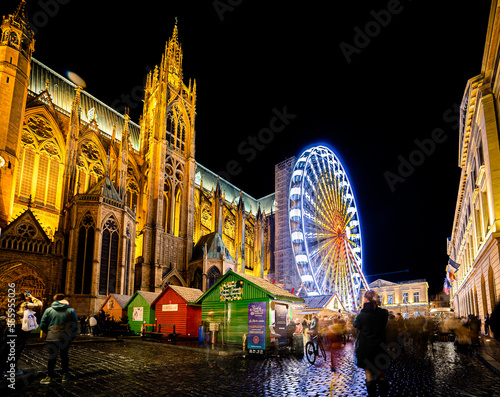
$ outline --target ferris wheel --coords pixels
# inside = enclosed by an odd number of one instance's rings
[[[308,296],[337,294],[345,309],[352,310],[359,306],[359,292],[362,285],[369,288],[362,272],[362,256],[361,233],[358,213],[352,188],[346,173],[340,161],[331,150],[323,146],[317,146],[305,151],[296,162],[291,178],[289,196],[289,216],[291,239],[296,266],[302,283],[301,288]]]

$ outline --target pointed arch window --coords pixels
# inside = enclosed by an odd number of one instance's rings
[[[490,298],[490,307],[493,308],[496,306],[496,292],[494,276],[493,270],[491,264],[488,269],[488,286]]]
[[[108,295],[116,292],[118,256],[119,234],[118,226],[114,218],[110,218],[105,222],[102,234],[101,259],[100,262],[99,287],[99,295]]]
[[[170,200],[171,192],[170,183],[166,182],[164,185],[163,204],[164,224],[164,228],[165,232],[170,233],[170,228],[171,224],[170,219],[171,218],[170,213]]]
[[[123,293],[126,295],[130,294],[129,293],[129,286],[131,270],[131,234],[130,225],[128,225],[126,231],[126,248],[125,257],[125,271],[124,284]]]
[[[88,212],[82,219],[79,226],[78,243],[74,290],[76,294],[90,294],[92,281],[93,267],[94,240],[95,234],[95,225],[93,217]]]
[[[213,266],[208,270],[207,274],[208,284],[208,288],[206,289],[209,289],[219,280],[221,276],[221,272],[220,271],[217,267]]]
[[[175,196],[174,220],[174,235],[176,236],[180,236],[180,224],[181,218],[180,220],[181,214],[181,189],[178,189]]]
[[[165,138],[167,141],[168,142],[172,143],[171,138],[172,140],[172,134],[174,131],[175,125],[173,115],[173,113],[171,109],[167,114],[166,121],[166,133]]]

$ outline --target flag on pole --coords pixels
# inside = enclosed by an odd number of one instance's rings
[[[449,283],[447,278],[445,278],[443,289],[444,292],[448,295],[449,295],[450,287],[451,289],[451,284]]]
[[[454,268],[454,271],[457,271],[460,266],[460,264],[459,264],[451,259],[452,258],[449,258],[448,265],[449,265]]]
[[[455,269],[450,265],[448,265],[447,268],[447,277],[449,281],[450,285],[453,281],[456,281],[456,274],[455,276],[456,269]]]

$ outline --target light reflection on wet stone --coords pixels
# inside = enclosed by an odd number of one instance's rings
[[[354,344],[350,342],[333,350],[333,358],[337,371],[333,374],[330,369],[330,351],[327,352],[327,362],[319,358],[312,367],[305,358],[291,356],[263,359],[244,359],[239,357],[213,356],[202,350],[198,352],[177,349],[149,342],[136,342],[128,341],[124,343],[98,343],[74,344],[70,351],[70,363],[74,379],[66,385],[57,380],[49,387],[39,385],[32,375],[31,384],[24,388],[26,395],[46,394],[70,396],[92,395],[107,396],[142,396],[146,395],[165,396],[295,396],[366,396],[365,377],[364,371],[356,367],[354,359]],[[387,372],[392,396],[500,396],[500,384],[498,376],[490,371],[468,352],[457,352],[452,342],[435,342],[429,346],[414,347],[410,342],[406,347],[406,352],[391,362]],[[46,351],[40,347],[31,347],[25,350],[21,368],[31,371],[39,371],[38,379],[46,369]]]

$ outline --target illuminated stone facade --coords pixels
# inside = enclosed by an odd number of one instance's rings
[[[500,279],[499,245],[500,237],[500,157],[498,117],[500,79],[498,75],[500,64],[497,54],[499,50],[500,38],[500,26],[496,22],[500,17],[500,11],[497,1],[493,1],[491,11],[481,70],[480,74],[468,81],[462,101],[459,135],[459,164],[461,171],[457,201],[451,237],[448,242],[448,254],[453,261],[459,265],[456,274],[457,280],[451,283],[450,300],[453,308],[458,315],[463,316],[474,314],[484,319],[486,313],[490,313],[499,299],[498,295]]]
[[[379,296],[379,300],[380,306],[395,314],[400,313],[406,318],[414,317],[416,315],[424,316],[429,314],[428,284],[425,279],[409,280],[407,281],[393,282],[382,279],[377,279],[369,284],[369,288],[375,291]],[[360,304],[363,305],[363,297],[366,290],[362,288],[360,292]]]
[[[143,113],[138,124],[126,114],[120,114],[52,70],[31,57],[34,47],[33,33],[27,23],[25,0],[21,0],[18,10],[3,19],[0,34],[0,224],[2,231],[0,241],[0,281],[3,288],[8,280],[46,299],[60,290],[70,295],[72,304],[80,314],[96,312],[109,293],[131,295],[138,289],[158,292],[167,284],[206,288],[208,278],[223,274],[228,268],[263,277],[270,272],[274,256],[274,194],[256,200],[195,162],[195,129],[196,81],[184,82],[182,63],[183,55],[176,26],[167,44],[160,64],[147,75]],[[221,257],[192,257],[195,244],[212,233],[219,235]]]

